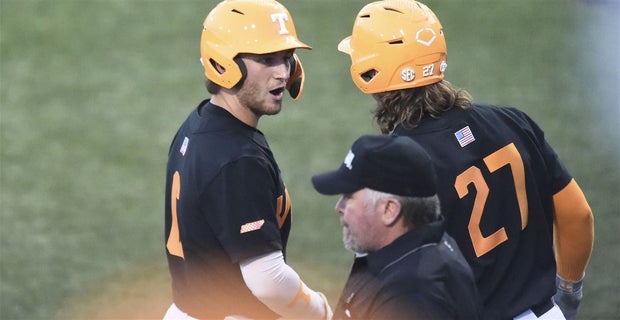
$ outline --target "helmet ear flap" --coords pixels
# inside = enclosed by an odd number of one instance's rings
[[[236,58],[228,58],[231,54],[222,49],[218,49],[211,47],[211,44],[206,41],[203,41],[204,45],[201,45],[201,62],[204,68],[206,77],[211,81],[218,85],[229,89],[235,86],[244,76],[245,67],[241,61]],[[205,31],[203,34],[203,38],[206,33]],[[243,66],[244,70],[240,70]]]
[[[290,75],[285,87],[289,92],[291,96],[295,101],[299,100],[302,94],[305,77],[303,67],[297,55],[293,54],[289,59],[289,67]]]
[[[247,76],[247,69],[241,57],[237,56],[232,60],[235,62],[239,69],[241,74],[241,76],[239,80],[234,86],[238,88],[239,87],[243,84],[244,81]]]
[[[295,55],[293,54],[288,58],[289,68],[289,77],[293,77],[294,73],[295,75],[296,66],[297,64]]]

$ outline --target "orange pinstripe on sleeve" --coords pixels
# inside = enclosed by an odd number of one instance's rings
[[[572,281],[578,281],[584,276],[586,267],[592,251],[594,236],[594,220],[592,212],[582,191],[575,180],[573,178],[566,187],[553,196],[554,210],[554,242],[557,265],[557,272],[562,278]]]

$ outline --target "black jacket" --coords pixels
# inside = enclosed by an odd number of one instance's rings
[[[453,239],[445,233],[443,220],[415,228],[380,250],[355,259],[351,272],[334,313],[334,319],[479,319],[478,295],[473,274]]]

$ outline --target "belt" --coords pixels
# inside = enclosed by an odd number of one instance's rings
[[[547,299],[549,300],[544,301],[541,303],[535,305],[530,308],[532,312],[537,316],[535,317],[539,317],[541,316],[550,310],[554,307],[554,304],[551,299]]]

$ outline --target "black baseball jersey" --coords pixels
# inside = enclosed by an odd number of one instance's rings
[[[478,105],[469,110],[452,109],[437,119],[425,117],[417,128],[406,129],[399,124],[392,134],[411,137],[427,149],[434,161],[439,177],[438,193],[447,223],[447,231],[456,240],[474,272],[483,304],[483,318],[488,319],[510,319],[528,309],[548,303],[555,292],[555,279],[556,269],[553,247],[553,195],[565,187],[572,178],[545,139],[543,132],[536,123],[524,113],[514,108]]]
[[[442,320],[453,319],[474,320],[480,317],[480,309],[476,286],[472,270],[459,250],[458,246],[452,238],[444,232],[443,220],[414,228],[385,247],[366,256],[356,258],[334,314],[334,319],[422,319],[426,320],[435,319]]]
[[[264,136],[260,131],[241,122],[224,109],[214,105],[205,99],[190,115],[178,131],[170,147],[166,178],[165,227],[166,252],[171,276],[174,303],[183,311],[196,318],[222,318],[227,315],[241,315],[251,318],[277,318],[278,316],[256,298],[246,286],[241,274],[239,261],[277,250],[285,251],[291,223],[290,200],[278,167]]]

